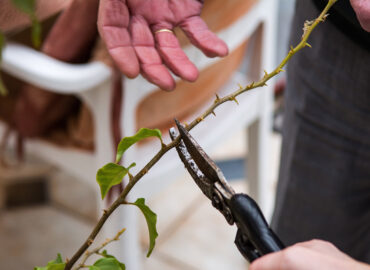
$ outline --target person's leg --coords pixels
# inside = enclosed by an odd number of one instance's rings
[[[313,48],[304,50],[297,54],[289,64],[281,164],[275,212],[272,225],[276,232],[286,245],[314,238],[324,239],[332,242],[345,252],[360,260],[370,262],[370,79],[370,54],[350,40],[329,22],[325,22],[316,29],[309,41]],[[292,46],[300,40],[304,20],[316,17],[319,12],[309,0],[299,0],[292,30]]]

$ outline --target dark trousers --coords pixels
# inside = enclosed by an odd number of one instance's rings
[[[370,263],[370,53],[348,38],[331,23],[327,21],[316,28],[309,41],[313,49],[306,48],[293,57],[288,68],[288,82],[286,94],[286,107],[280,170],[276,204],[272,225],[276,232],[286,245],[315,238],[329,241],[354,258]],[[291,45],[298,44],[302,34],[302,26],[305,20],[316,18],[319,12],[310,0],[298,0],[292,27]]]

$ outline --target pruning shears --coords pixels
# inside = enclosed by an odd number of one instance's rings
[[[250,262],[266,254],[278,251],[285,247],[278,237],[269,226],[260,209],[256,202],[249,196],[245,194],[237,194],[226,180],[221,170],[199,145],[182,124],[175,120],[179,133],[172,127],[169,132],[173,141],[180,133],[181,140],[176,149],[179,156],[189,173],[206,197],[210,199],[213,206],[220,211],[230,225],[236,225],[238,229],[236,234],[235,243],[242,255]]]

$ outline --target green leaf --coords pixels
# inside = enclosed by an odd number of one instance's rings
[[[5,36],[0,30],[0,62],[1,64],[2,56],[2,52],[5,45]],[[0,73],[0,96],[4,96],[7,95],[8,92],[4,84]]]
[[[132,205],[136,205],[142,212],[143,213],[147,223],[149,234],[150,242],[149,249],[147,255],[147,257],[149,257],[153,250],[155,245],[156,238],[158,237],[158,233],[156,229],[157,217],[157,216],[149,207],[145,205],[145,199],[143,198],[139,198],[135,203],[131,203]]]
[[[1,75],[0,76],[0,96],[4,96],[7,95],[8,91],[6,87],[3,82]]]
[[[12,0],[12,2],[18,9],[27,14],[30,15],[34,14],[35,10],[35,0]]]
[[[34,270],[64,270],[66,265],[63,261],[61,256],[58,252],[57,258],[55,260],[48,262],[48,263],[46,267],[35,267]]]
[[[101,255],[106,258],[112,258],[116,259],[120,266],[122,270],[125,270],[126,269],[125,264],[122,263],[117,260],[114,256],[107,253],[107,250],[103,250],[102,254]]]
[[[32,37],[32,41],[33,45],[35,48],[39,48],[41,44],[41,34],[42,30],[41,25],[37,17],[35,12],[36,8],[36,1],[34,0],[12,0],[12,3],[20,10],[28,15],[32,23],[32,34],[31,32]]]
[[[0,62],[2,58],[2,51],[5,46],[5,43],[6,39],[4,34],[0,31],[0,53],[1,51],[0,56]]]
[[[128,137],[123,138],[120,142],[117,149],[116,162],[117,163],[119,163],[125,151],[131,147],[131,146],[137,142],[146,138],[152,137],[156,137],[160,139],[160,140],[162,144],[162,137],[161,133],[159,129],[153,129],[141,128],[134,136]]]
[[[126,168],[120,165],[112,163],[108,163],[100,169],[98,170],[96,178],[98,183],[100,187],[102,199],[104,199],[106,195],[111,188],[113,186],[121,183],[123,179],[127,174],[128,173],[130,168],[131,168],[137,165],[133,163],[127,168]]]
[[[34,18],[32,21],[32,43],[35,48],[40,48],[41,44],[41,42],[42,28],[40,22],[36,19],[38,18]]]
[[[89,267],[89,270],[125,270],[125,266],[121,263],[115,258],[109,257],[111,258],[102,258],[98,260],[94,263],[94,265]],[[122,264],[123,266],[124,268],[122,268]]]

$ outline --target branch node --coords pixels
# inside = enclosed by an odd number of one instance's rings
[[[216,96],[215,102],[213,103],[218,103],[220,100],[220,98],[218,94],[215,94]]]
[[[249,89],[250,89],[254,87],[255,83],[256,82],[252,82],[251,84],[246,87]]]
[[[235,96],[231,96],[233,97],[229,97],[231,98],[228,100],[233,101],[238,105],[239,105],[239,103]]]

